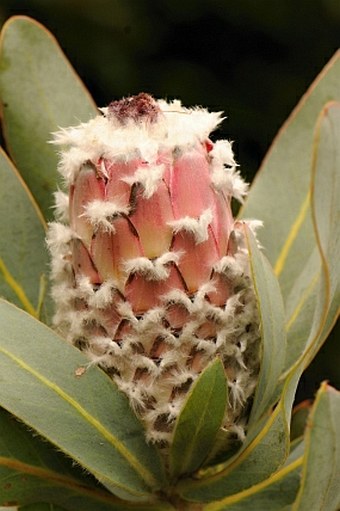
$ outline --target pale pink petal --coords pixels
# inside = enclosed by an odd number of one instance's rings
[[[151,259],[158,257],[169,250],[172,238],[172,229],[168,224],[173,218],[170,198],[167,186],[162,180],[155,193],[148,199],[143,196],[143,189],[139,188],[136,197],[136,208],[132,215],[129,217],[137,231],[142,245],[145,256]]]
[[[132,177],[142,162],[138,158],[127,162],[121,161],[113,162],[109,160],[102,160],[102,164],[107,174],[106,195],[106,199],[111,199],[120,206],[125,207],[129,205],[131,192],[131,185],[125,182],[124,178]]]
[[[164,316],[165,320],[169,323],[170,327],[175,330],[181,329],[190,319],[190,314],[188,310],[182,305],[177,303],[172,303],[167,306],[165,315]]]
[[[234,256],[237,251],[238,247],[237,239],[235,230],[232,230],[229,237],[228,242],[227,251],[227,255]]]
[[[218,330],[216,322],[215,322],[207,320],[195,331],[195,335],[199,338],[204,339],[214,339],[216,336]]]
[[[113,221],[114,232],[110,232],[100,229],[94,234],[91,246],[91,254],[99,273],[103,280],[111,279],[116,280],[120,290],[123,289],[126,277],[123,266],[124,262],[129,259],[138,257],[142,255],[141,247],[136,233],[127,218],[119,217]]]
[[[148,280],[143,276],[137,273],[131,276],[126,285],[125,292],[125,296],[132,306],[135,313],[142,313],[162,303],[162,297],[174,289],[184,290],[183,282],[178,272],[177,268],[173,265],[171,265],[169,276],[167,279],[160,281]]]
[[[120,322],[114,336],[114,340],[118,342],[122,341],[125,338],[130,335],[134,333],[134,328],[130,321],[126,319],[124,319],[120,321]]]
[[[83,241],[88,248],[89,248],[93,232],[93,228],[89,220],[84,216],[86,205],[96,199],[104,199],[105,191],[105,183],[97,174],[94,166],[89,164],[83,166],[75,180],[74,184],[70,189],[70,211],[71,227],[75,230],[77,234]]]
[[[227,254],[227,250],[229,237],[234,222],[231,209],[230,202],[226,201],[224,195],[216,192],[214,195],[213,218],[211,225],[212,230],[216,241],[217,248],[220,258]]]
[[[190,357],[188,361],[188,365],[191,369],[197,373],[200,373],[206,365],[206,357],[203,351],[193,351],[190,355]]]
[[[178,265],[179,270],[186,284],[189,294],[195,293],[201,285],[209,281],[212,271],[212,267],[219,259],[219,255],[217,251],[215,240],[210,227],[208,229],[208,240],[197,244],[193,235],[189,233],[180,232],[174,236],[172,249],[182,253]]]
[[[78,239],[74,239],[72,242],[72,261],[73,267],[75,274],[80,276],[83,275],[89,278],[90,282],[93,284],[98,284],[102,282],[94,263],[91,258],[89,253],[82,241]]]
[[[97,316],[100,320],[101,324],[104,326],[107,333],[111,338],[116,340],[115,337],[116,333],[119,328],[122,319],[120,315],[117,311],[115,305],[102,310],[97,310]]]
[[[225,304],[230,295],[230,288],[229,283],[225,275],[219,273],[215,273],[212,279],[212,283],[214,287],[214,290],[207,293],[207,296],[210,302],[214,305],[221,307]]]
[[[205,210],[212,206],[214,201],[208,158],[206,152],[200,147],[188,151],[174,158],[173,166],[167,169],[164,175],[165,180],[169,188],[175,219],[179,219],[187,216],[195,218],[200,216]]]
[[[151,358],[154,359],[161,359],[164,355],[169,349],[169,345],[163,340],[165,339],[160,336],[158,336],[152,344],[150,349],[149,352]]]

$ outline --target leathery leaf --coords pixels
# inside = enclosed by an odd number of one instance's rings
[[[0,340],[0,405],[35,430],[84,467],[112,492],[122,498],[133,500],[144,500],[149,498],[152,491],[159,489],[164,483],[162,466],[156,449],[145,443],[143,427],[132,412],[127,399],[101,370],[95,367],[87,368],[89,362],[80,351],[68,344],[47,327],[16,307],[4,301],[0,301],[0,329],[2,333]]]
[[[293,511],[307,511],[319,509],[326,511],[337,511],[340,506],[340,488],[339,484],[340,478],[340,393],[323,382],[318,392],[314,405],[308,420],[305,439],[306,451],[302,472],[301,486],[296,501],[293,506]]]
[[[227,400],[227,390],[226,379],[224,369],[220,360],[216,359],[204,370],[191,389],[175,425],[174,435],[170,451],[169,459],[171,476],[175,478],[183,474],[189,474],[198,469],[208,455],[213,445],[224,416]]]
[[[260,250],[256,241],[250,230],[245,228],[246,237],[248,245],[251,270],[254,287],[256,295],[260,321],[262,345],[262,350],[261,367],[251,414],[250,419],[250,425],[260,418],[277,399],[277,383],[284,368],[287,345],[286,341],[285,320],[283,303],[279,285],[271,267],[267,260]]]
[[[337,107],[330,105],[340,99],[339,87],[340,75],[340,52],[338,51],[315,80],[279,132],[266,156],[253,184],[245,205],[240,212],[240,217],[257,218],[263,220],[264,226],[259,232],[259,238],[279,280],[285,304],[288,345],[286,367],[287,371],[315,340],[319,348],[327,336],[339,312],[340,285],[334,271],[332,277],[334,292],[329,306],[325,306],[323,313],[319,312],[319,325],[315,320],[315,310],[327,299],[325,285],[325,260],[320,252],[319,236],[315,221],[315,198],[319,193],[325,207],[323,214],[326,219],[328,208],[338,207],[339,201],[328,200],[321,191],[330,186],[334,177],[340,175],[339,170],[334,174],[339,158],[338,115],[336,111]],[[332,230],[338,226],[337,213],[333,212]],[[317,173],[324,184],[315,186]],[[319,142],[324,146],[328,150],[320,149]]]
[[[33,434],[25,426],[3,409],[0,409],[0,510],[8,510],[8,506],[3,509],[2,505],[14,504],[24,511],[58,511],[63,508],[69,511],[119,511],[123,508],[127,510],[152,511],[156,508],[151,504],[138,504],[130,505],[114,496],[97,484],[95,480],[73,465],[71,461],[46,441]]]
[[[52,34],[38,22],[25,16],[14,16],[5,23],[2,29],[0,43],[0,94],[3,106],[3,129],[8,149],[20,172],[28,185],[46,217],[50,219],[52,215],[53,193],[56,189],[57,177],[57,155],[55,149],[48,143],[51,139],[52,133],[61,127],[66,127],[87,121],[97,114],[97,109],[89,94],[69,63]]]
[[[248,433],[246,441],[240,451],[232,458],[223,464],[199,471],[195,480],[182,481],[177,487],[182,497],[190,501],[196,501],[209,502],[222,499],[247,489],[269,478],[284,462],[287,457],[289,449],[289,427],[292,405],[297,384],[302,371],[301,367],[289,375],[285,383],[282,395],[275,409],[267,419],[261,423],[260,429],[256,424]]]
[[[19,173],[2,149],[0,147],[0,216],[2,220],[0,224],[0,295],[19,306],[35,317],[42,317],[48,321],[50,305],[47,295],[47,288],[48,258],[45,243],[45,222],[38,206]]]

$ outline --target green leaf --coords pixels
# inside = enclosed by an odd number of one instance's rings
[[[291,424],[291,434],[290,432],[291,441],[298,439],[303,436],[306,426],[306,422],[311,409],[312,403],[311,405],[311,400],[306,400],[298,404],[293,410]]]
[[[340,261],[339,257],[340,247],[340,206],[339,202],[340,190],[340,103],[334,102],[327,104],[320,113],[315,130],[313,150],[311,192],[311,210],[316,239],[316,245],[319,255],[312,254],[308,264],[300,280],[313,283],[313,292],[309,292],[309,298],[305,300],[298,315],[298,320],[289,325],[289,333],[290,341],[286,364],[288,368],[301,354],[306,353],[306,364],[311,360],[324,341],[339,312],[340,294]],[[295,297],[292,292],[286,309],[290,313],[301,293],[299,286],[294,285]]]
[[[280,130],[261,166],[240,216],[250,218],[260,218],[265,224],[258,237],[265,248],[268,257],[280,279],[284,298],[288,295],[293,284],[302,271],[307,260],[315,245],[315,241],[310,212],[310,170],[311,166],[314,129],[319,113],[325,104],[332,99],[340,99],[340,52],[337,52],[311,86]]]
[[[87,121],[98,113],[91,98],[61,50],[53,35],[37,22],[24,16],[15,16],[6,22],[3,27],[0,43],[0,94],[3,105],[3,126],[5,138],[10,153],[46,217],[51,218],[52,194],[56,189],[57,177],[57,158],[55,149],[47,142],[51,140],[51,133],[61,127],[65,127]]]
[[[322,271],[321,259],[319,250],[316,246],[308,260],[304,269],[293,286],[290,294],[287,299],[286,306],[287,328],[287,340],[288,338],[285,367],[289,370],[295,362],[296,363],[304,353],[308,345],[315,337],[315,332],[312,333],[312,325],[318,299],[318,290],[323,284],[325,275]],[[322,321],[319,316],[318,321]]]
[[[293,503],[299,487],[302,459],[301,457],[296,460],[279,471],[275,473],[272,477],[246,490],[216,502],[214,502],[203,507],[202,511],[262,511],[266,509],[273,511],[281,511],[283,506]]]
[[[113,496],[102,488],[91,478],[72,465],[71,461],[55,450],[46,440],[42,441],[30,432],[12,416],[0,408],[0,507],[7,502],[15,502],[20,506],[20,510],[36,509],[57,511],[59,504],[64,509],[88,511],[107,511],[120,510],[125,506],[125,502]],[[46,504],[40,502],[50,502]]]
[[[35,317],[39,317],[41,311],[42,299],[44,297],[43,315],[45,319],[49,314],[49,305],[46,300],[47,289],[43,289],[47,282],[48,258],[45,243],[45,230],[46,226],[40,210],[18,172],[0,147],[0,217],[3,219],[0,224],[0,295],[20,306]]]
[[[148,499],[151,490],[157,490],[163,483],[163,473],[158,454],[155,448],[146,444],[142,427],[130,408],[127,398],[119,391],[114,383],[98,368],[92,367],[79,377],[79,368],[86,367],[88,363],[84,355],[75,348],[69,345],[44,325],[8,303],[0,301],[0,330],[2,334],[0,340],[0,405],[9,411],[50,441],[91,473],[112,492],[122,498],[133,500]]]
[[[247,201],[240,215],[246,217],[258,218],[264,221],[264,227],[258,234],[279,279],[285,303],[288,339],[288,348],[286,364],[287,370],[301,356],[308,346],[322,344],[339,310],[340,291],[338,282],[330,308],[326,304],[327,295],[325,270],[317,241],[318,234],[315,230],[315,216],[312,211],[314,196],[311,189],[310,170],[315,163],[315,148],[314,129],[320,111],[328,101],[340,99],[340,53],[338,51],[307,92],[280,131],[265,159],[253,185]],[[334,154],[323,160],[321,178],[329,182],[331,170],[327,168],[331,158],[338,160],[339,143],[336,132],[331,135]],[[332,225],[335,229],[339,224],[333,221]],[[319,308],[318,317],[313,313]]]
[[[287,379],[284,387],[282,396],[276,408],[269,418],[263,424],[255,424],[249,432],[242,448],[233,458],[224,464],[200,471],[197,476],[200,479],[184,481],[178,485],[178,490],[183,498],[192,501],[208,502],[222,499],[247,489],[269,478],[286,459],[289,449],[289,427],[291,410],[296,388],[302,370],[300,366],[299,371],[292,372]]]
[[[312,170],[312,214],[325,277],[325,303],[318,306],[324,309],[322,328],[327,328],[327,322],[333,322],[339,313],[340,301],[340,203],[339,199],[340,195],[340,102],[327,103],[319,117],[315,133],[314,154]],[[318,350],[324,340],[321,331],[314,345],[314,352]]]
[[[278,398],[277,391],[277,384],[280,376],[284,369],[286,346],[286,341],[285,320],[283,303],[279,285],[271,267],[267,260],[261,252],[253,235],[249,229],[245,230],[250,258],[250,263],[253,282],[256,295],[261,327],[262,351],[261,367],[250,418],[250,424],[258,420]]]
[[[183,474],[192,473],[200,467],[209,453],[214,443],[217,433],[221,426],[222,421],[224,417],[227,400],[227,390],[226,379],[224,369],[221,360],[217,359],[205,369],[192,387],[176,423],[173,440],[170,450],[169,456],[170,472],[172,477],[175,478]]]
[[[305,445],[303,437],[298,438],[300,439],[295,439],[290,445],[290,452],[288,457],[284,465],[282,466],[287,466],[298,459],[303,457],[305,452]]]
[[[324,383],[318,392],[308,423],[305,441],[306,445],[306,453],[304,461],[300,491],[293,507],[293,511],[308,511],[312,510],[337,511],[340,505],[340,393],[336,391]]]

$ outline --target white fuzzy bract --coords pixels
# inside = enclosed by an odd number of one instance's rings
[[[164,280],[168,278],[170,273],[169,266],[170,263],[177,263],[181,255],[180,253],[168,252],[157,258],[153,261],[145,257],[141,257],[128,260],[124,264],[124,268],[127,274],[135,274],[137,273],[145,276],[147,280],[152,280],[159,281]]]
[[[53,143],[57,145],[68,146],[68,150],[62,153],[59,168],[66,182],[71,183],[74,179],[84,161],[102,158],[126,161],[136,157],[136,151],[141,160],[148,162],[156,161],[157,153],[177,147],[183,150],[193,145],[198,141],[202,142],[207,139],[210,133],[215,130],[222,120],[221,112],[210,112],[202,108],[184,108],[178,100],[168,103],[160,99],[157,103],[161,109],[162,115],[156,123],[135,123],[129,122],[123,125],[113,118],[106,117],[107,109],[101,109],[105,116],[98,116],[89,122],[76,127],[64,128],[54,134]],[[145,192],[148,196],[152,192]],[[146,183],[145,177],[141,176]]]
[[[142,195],[148,200],[154,193],[156,191],[163,176],[164,170],[164,164],[158,165],[151,165],[146,167],[142,167],[138,168],[134,175],[123,178],[121,179],[130,185],[137,184],[141,184],[144,190]]]
[[[115,232],[114,225],[112,219],[118,216],[125,215],[129,214],[129,208],[125,206],[122,206],[112,201],[95,200],[88,203],[84,209],[84,213],[80,216],[84,216],[88,219],[95,229],[102,227],[105,230],[109,232]]]
[[[198,219],[186,216],[182,218],[168,223],[172,227],[175,234],[181,231],[184,231],[193,235],[197,244],[204,242],[208,239],[208,228],[213,218],[211,210],[207,209],[202,213]]]

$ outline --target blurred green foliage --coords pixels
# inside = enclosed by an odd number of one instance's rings
[[[180,98],[186,106],[197,104],[224,111],[228,117],[219,131],[218,136],[235,140],[234,148],[244,176],[251,181],[275,134],[314,78],[340,45],[340,0],[257,0],[97,0],[0,0],[0,25],[11,15],[25,14],[38,20],[54,33],[66,54],[89,89],[98,105],[104,106],[113,99],[143,91],[150,92],[157,97]],[[339,329],[333,331],[333,335],[305,375],[300,386],[301,398],[312,396],[322,378],[328,377],[335,386],[340,386],[339,363]]]

